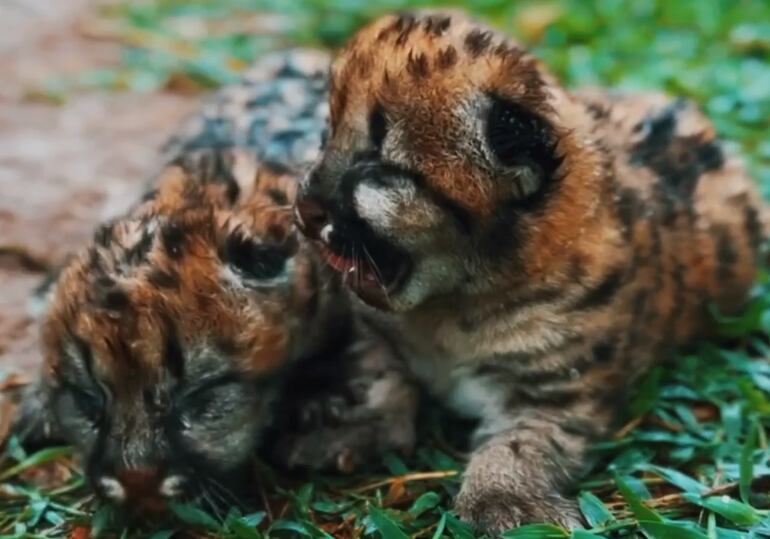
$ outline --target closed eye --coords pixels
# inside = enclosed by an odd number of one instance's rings
[[[102,390],[79,387],[73,384],[65,384],[63,388],[66,393],[71,397],[78,411],[85,417],[93,423],[97,423],[103,418],[106,406],[106,398]]]
[[[218,397],[223,389],[229,386],[241,386],[244,382],[242,375],[236,372],[232,371],[220,375],[211,377],[182,392],[178,397],[176,405],[178,411],[186,416],[198,417],[207,412],[218,402]]]

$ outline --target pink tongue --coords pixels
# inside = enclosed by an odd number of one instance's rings
[[[335,254],[327,250],[326,256],[326,260],[329,265],[336,270],[342,272],[348,271],[353,265],[352,261]]]
[[[368,283],[377,283],[377,278],[375,273],[369,264],[363,263],[361,265],[357,265],[351,260],[338,255],[328,250],[325,257],[328,265],[337,271],[344,273],[349,273],[360,272],[364,281]]]

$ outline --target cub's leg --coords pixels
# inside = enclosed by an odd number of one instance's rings
[[[61,437],[56,428],[47,393],[40,381],[9,388],[0,393],[0,411],[10,411],[10,434],[17,436],[22,442],[31,447],[39,447],[61,441]]]
[[[552,407],[514,408],[504,412],[504,416],[495,418],[494,425],[489,421],[482,423],[477,434],[482,439],[471,456],[456,503],[456,509],[460,516],[482,530],[489,532],[500,532],[522,524],[546,522],[559,524],[569,528],[581,526],[581,518],[576,501],[569,496],[569,490],[584,470],[584,457],[589,441],[603,434],[610,419],[598,411],[588,411],[594,407],[586,406],[562,410]]]
[[[278,461],[288,467],[335,471],[350,473],[368,462],[373,462],[387,452],[395,451],[407,454],[412,451],[415,441],[415,426],[418,398],[418,392],[400,360],[394,356],[387,345],[374,338],[366,338],[358,341],[340,358],[310,366],[311,371],[304,371],[305,382],[294,384],[290,406],[294,417],[279,437],[276,454]],[[312,381],[314,388],[309,391],[302,391],[307,385],[307,380]]]

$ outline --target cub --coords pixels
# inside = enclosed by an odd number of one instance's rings
[[[99,227],[90,243],[65,264],[52,286],[42,324],[42,379],[22,395],[16,431],[29,440],[59,439],[74,444],[95,491],[109,500],[148,510],[161,509],[168,500],[180,497],[222,498],[206,492],[235,485],[258,448],[264,447],[286,465],[349,470],[373,455],[389,449],[409,449],[414,434],[410,418],[415,399],[388,353],[355,324],[337,278],[322,266],[296,233],[291,212],[299,173],[318,147],[324,123],[324,55],[302,51],[269,57],[255,68],[241,84],[223,90],[180,130],[166,149],[167,163],[144,197],[124,215]],[[286,133],[286,127],[319,116],[299,133]]]
[[[706,330],[710,303],[725,313],[741,307],[752,284],[768,214],[739,159],[720,143],[710,122],[691,103],[658,95],[567,91],[533,55],[507,37],[458,13],[424,13],[382,17],[356,34],[333,62],[330,78],[330,134],[321,157],[303,181],[297,201],[297,221],[329,266],[344,273],[361,315],[379,327],[424,386],[458,412],[481,421],[456,505],[459,514],[482,530],[496,532],[524,523],[546,521],[578,526],[580,512],[568,493],[583,469],[587,445],[607,435],[629,386],[657,359]]]

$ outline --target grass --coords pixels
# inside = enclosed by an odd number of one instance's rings
[[[613,438],[593,448],[594,469],[580,486],[579,499],[590,530],[573,532],[550,526],[530,526],[508,533],[511,538],[647,537],[654,539],[721,539],[770,537],[770,447],[770,277],[761,275],[751,304],[740,318],[719,318],[720,336],[650,373],[625,412],[627,423]],[[274,472],[263,469],[260,511],[234,509],[215,515],[191,505],[174,505],[172,516],[161,521],[128,525],[91,498],[65,447],[28,454],[11,439],[0,457],[0,537],[143,537],[200,536],[251,539],[265,537],[473,538],[473,533],[449,511],[452,495],[457,491],[463,459],[446,440],[449,435],[438,411],[427,410],[419,450],[408,463],[389,455],[380,469],[359,477],[310,477],[276,481]],[[473,11],[524,39],[567,83],[662,89],[697,100],[713,118],[720,133],[739,147],[766,194],[770,191],[770,5],[765,0],[622,0],[526,2],[474,0]],[[409,7],[404,0],[288,0],[281,5],[281,14],[269,14],[270,3],[259,0],[156,0],[115,6],[83,29],[86,33],[118,40],[126,45],[121,67],[85,73],[76,80],[53,80],[37,94],[60,98],[81,89],[148,91],[159,88],[194,91],[230,82],[249,61],[268,49],[294,44],[335,46],[357,26],[379,12]],[[268,27],[258,35],[248,35],[246,28],[261,24]]]

